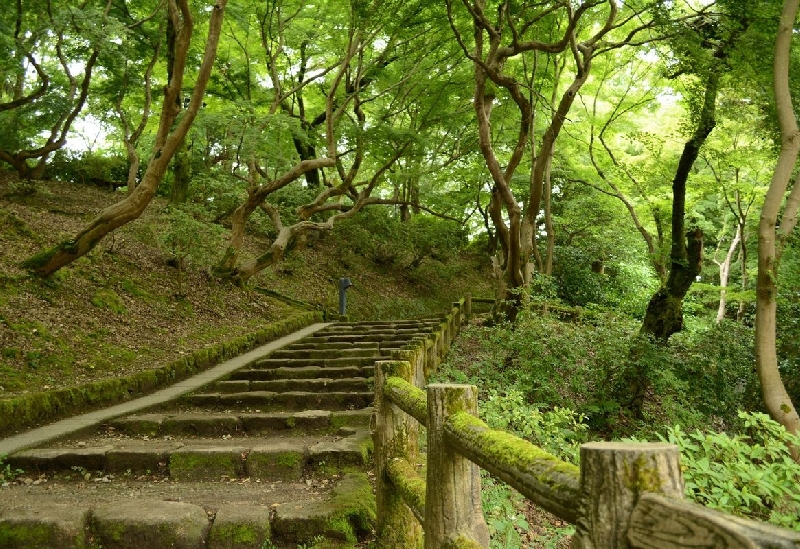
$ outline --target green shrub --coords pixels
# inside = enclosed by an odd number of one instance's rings
[[[587,440],[588,427],[584,422],[585,416],[567,408],[554,407],[550,410],[544,410],[539,406],[527,404],[523,395],[519,390],[512,389],[502,393],[492,389],[479,404],[480,415],[491,428],[508,431],[530,442],[563,460],[576,464],[579,460],[579,446]]]
[[[177,267],[177,293],[182,296],[183,290],[182,285],[184,273],[188,265],[192,264],[198,267],[210,267],[220,250],[224,249],[223,230],[220,226],[203,222],[194,216],[200,216],[202,212],[194,211],[188,207],[172,208],[167,212],[166,222],[157,236],[158,243],[161,248],[170,253]]]
[[[90,151],[72,152],[63,149],[56,152],[48,164],[46,177],[62,181],[70,181],[78,183],[89,183],[98,185],[103,187],[124,185],[127,181],[128,173],[128,159],[123,155],[107,152],[94,152]]]
[[[686,495],[701,504],[727,512],[773,523],[785,527],[800,530],[800,465],[792,459],[789,446],[800,447],[800,437],[790,434],[780,425],[764,414],[740,412],[745,434],[732,436],[725,433],[710,433],[697,430],[691,433],[684,432],[679,426],[669,427],[666,440],[679,446],[682,455]]]

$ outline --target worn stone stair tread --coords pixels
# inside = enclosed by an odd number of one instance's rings
[[[328,360],[346,358],[373,358],[377,359],[383,356],[389,356],[391,349],[367,348],[356,348],[352,347],[347,349],[320,350],[305,348],[306,349],[282,350],[275,351],[269,355],[269,358],[278,359],[307,359]]]
[[[153,413],[133,415],[112,421],[108,425],[116,432],[131,435],[163,436],[168,435],[234,435],[238,434],[257,435],[286,430],[326,430],[357,426],[368,426],[373,409],[369,407],[357,410],[304,410],[293,412],[232,412],[210,413],[206,410],[192,409],[176,412],[157,414]]]
[[[246,367],[254,369],[266,369],[282,367],[306,367],[310,366],[329,367],[352,366],[366,366],[374,364],[376,357],[339,357],[341,358],[323,359],[313,359],[309,358],[301,359],[297,358],[293,359],[289,358],[264,358],[253,361]]]
[[[6,458],[12,467],[31,472],[54,471],[75,471],[81,475],[100,472],[113,474],[157,472],[179,480],[209,480],[224,477],[233,478],[251,476],[258,478],[301,478],[306,466],[315,466],[325,462],[338,467],[348,465],[366,465],[371,449],[371,440],[366,430],[353,429],[348,436],[330,435],[316,436],[293,433],[285,436],[228,438],[183,438],[167,440],[119,437],[109,442],[102,440],[97,444],[93,441],[64,441],[59,447],[25,450]]]
[[[327,392],[364,391],[370,388],[371,379],[366,377],[331,378],[326,376],[316,378],[261,380],[227,380],[215,382],[211,388],[216,392],[231,394],[252,391],[284,392],[289,391],[312,392]]]
[[[365,474],[347,474],[340,478],[322,481],[257,483],[250,481],[216,482],[168,482],[117,480],[107,483],[65,483],[5,488],[0,511],[0,540],[4,549],[26,549],[40,547],[74,549],[88,547],[91,539],[104,547],[124,549],[209,548],[229,548],[260,547],[270,541],[277,543],[305,543],[319,535],[338,540],[354,541],[375,514],[374,501],[370,502],[371,485]],[[238,539],[247,543],[239,545],[232,543]]]
[[[229,376],[229,381],[242,380],[257,381],[279,379],[312,379],[322,377],[333,379],[356,377],[371,377],[375,367],[365,366],[349,366],[335,367],[313,366],[305,366],[303,367],[280,367],[269,369],[253,369],[249,368],[238,370]]]
[[[331,409],[360,409],[372,404],[375,395],[370,391],[348,392],[328,392],[322,393],[298,391],[277,392],[269,391],[248,391],[236,393],[201,393],[186,395],[182,400],[199,406],[220,407],[253,406],[263,411],[290,411],[308,408]]]

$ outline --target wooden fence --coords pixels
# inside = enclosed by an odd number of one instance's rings
[[[423,392],[424,380],[445,354],[469,310],[468,298],[454,304],[439,333],[420,341],[414,349],[398,351],[392,360],[375,363],[376,408],[375,440],[378,518],[378,546],[383,548],[468,549],[489,547],[489,535],[481,509],[479,468],[483,468],[522,493],[536,505],[577,526],[571,547],[580,549],[661,548],[800,548],[800,532],[777,528],[767,524],[736,517],[683,500],[684,489],[678,448],[670,444],[599,442],[582,445],[580,469],[507,432],[491,429],[477,418],[477,391],[473,385],[431,384]],[[427,428],[427,453],[421,456],[418,446],[420,425]]]

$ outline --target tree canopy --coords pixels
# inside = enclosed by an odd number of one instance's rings
[[[185,215],[218,225],[223,236],[213,262],[213,273],[243,286],[298,245],[369,208],[389,208],[401,223],[417,219],[455,226],[483,249],[494,265],[499,315],[512,320],[527,302],[559,299],[571,305],[620,307],[641,321],[643,333],[665,343],[685,325],[684,315],[750,322],[755,308],[754,277],[766,289],[765,261],[752,252],[759,211],[767,203],[788,266],[794,263],[788,223],[777,223],[783,212],[793,213],[796,184],[777,189],[769,184],[786,134],[785,118],[797,108],[775,100],[776,89],[791,98],[800,82],[790,70],[799,52],[794,42],[783,47],[786,71],[779,83],[773,63],[781,7],[780,2],[613,0],[575,2],[340,0],[241,0],[17,0],[0,17],[0,160],[23,179],[31,193],[38,178],[79,179],[126,189],[117,203],[101,212],[79,234],[26,260],[29,269],[46,277],[84,255],[115,229],[139,217],[155,194],[167,195]],[[269,236],[271,244],[254,255],[243,245],[253,233]],[[82,127],[101,136],[91,146],[75,147],[70,141]],[[769,230],[761,223],[759,247]],[[782,24],[797,28],[790,13]],[[789,178],[796,164],[784,161]]]

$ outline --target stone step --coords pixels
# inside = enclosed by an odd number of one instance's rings
[[[387,329],[379,328],[364,330],[355,330],[351,328],[338,326],[332,326],[319,331],[315,335],[319,337],[324,337],[336,335],[382,336],[390,337],[403,336],[411,336],[422,333],[430,333],[433,329],[415,327]]]
[[[366,366],[360,367],[356,366],[336,367],[304,366],[306,367],[280,367],[268,369],[245,369],[236,371],[229,376],[229,380],[248,380],[252,381],[282,379],[302,379],[325,378],[338,379],[354,377],[373,377],[374,366]]]
[[[283,347],[286,350],[302,350],[306,349],[325,350],[336,350],[351,349],[355,347],[363,349],[379,349],[380,345],[380,341],[365,342],[358,338],[351,342],[310,341],[306,340]],[[357,342],[356,346],[353,342]]]
[[[111,421],[108,425],[110,430],[123,435],[156,437],[173,436],[251,436],[274,434],[290,430],[294,432],[336,432],[343,428],[368,428],[373,411],[371,407],[366,409],[333,411],[323,410],[307,410],[295,412],[249,413],[214,413],[192,410],[179,413],[151,413],[131,415]]]
[[[351,347],[347,349],[325,349],[319,350],[306,348],[289,350],[283,349],[275,351],[268,356],[273,359],[319,359],[324,360],[328,359],[349,358],[370,358],[379,359],[383,356],[388,356],[391,351],[369,348]]]
[[[309,338],[312,343],[317,341],[335,343],[345,343],[363,345],[370,342],[376,342],[380,344],[395,343],[407,343],[412,337],[423,337],[428,334],[404,335],[364,334],[337,334],[332,335]]]
[[[108,549],[192,549],[203,547],[210,549],[239,549],[310,544],[315,537],[321,536],[333,544],[355,545],[358,540],[366,538],[374,524],[375,509],[370,480],[363,473],[349,473],[339,478],[323,481],[258,483],[254,481],[170,483],[116,479],[106,482],[50,482],[33,486],[21,484],[4,489],[0,504],[0,539],[3,549],[33,549],[37,548],[82,549],[101,546]]]
[[[22,451],[5,458],[12,468],[24,470],[29,475],[59,472],[65,480],[82,478],[87,481],[109,475],[156,475],[178,481],[207,481],[225,479],[250,478],[254,480],[298,480],[318,473],[329,474],[354,466],[367,466],[372,447],[372,441],[368,431],[346,428],[342,432],[350,432],[349,436],[327,435],[306,436],[298,435],[249,438],[184,438],[167,436],[159,438],[117,436],[93,439],[88,443],[81,441],[68,442],[56,447],[40,448]]]
[[[343,358],[324,359],[298,358],[264,358],[258,359],[249,364],[247,368],[254,369],[290,368],[299,367],[347,367],[351,366],[362,367],[374,365],[375,360],[385,359],[385,357],[376,358],[374,357],[345,357]]]
[[[362,392],[370,390],[370,380],[364,377],[341,378],[337,379],[324,377],[320,378],[260,380],[258,381],[238,380],[220,381],[213,384],[210,390],[221,393],[238,393],[252,391],[284,392],[289,391],[298,392],[315,392],[319,393],[332,392]]]
[[[181,397],[182,401],[192,405],[211,408],[234,409],[248,408],[263,411],[292,411],[312,409],[335,410],[361,409],[371,405],[374,399],[373,391],[351,392],[333,392],[319,393],[295,391],[285,392],[259,391],[244,392],[227,394],[221,393],[196,393]]]

